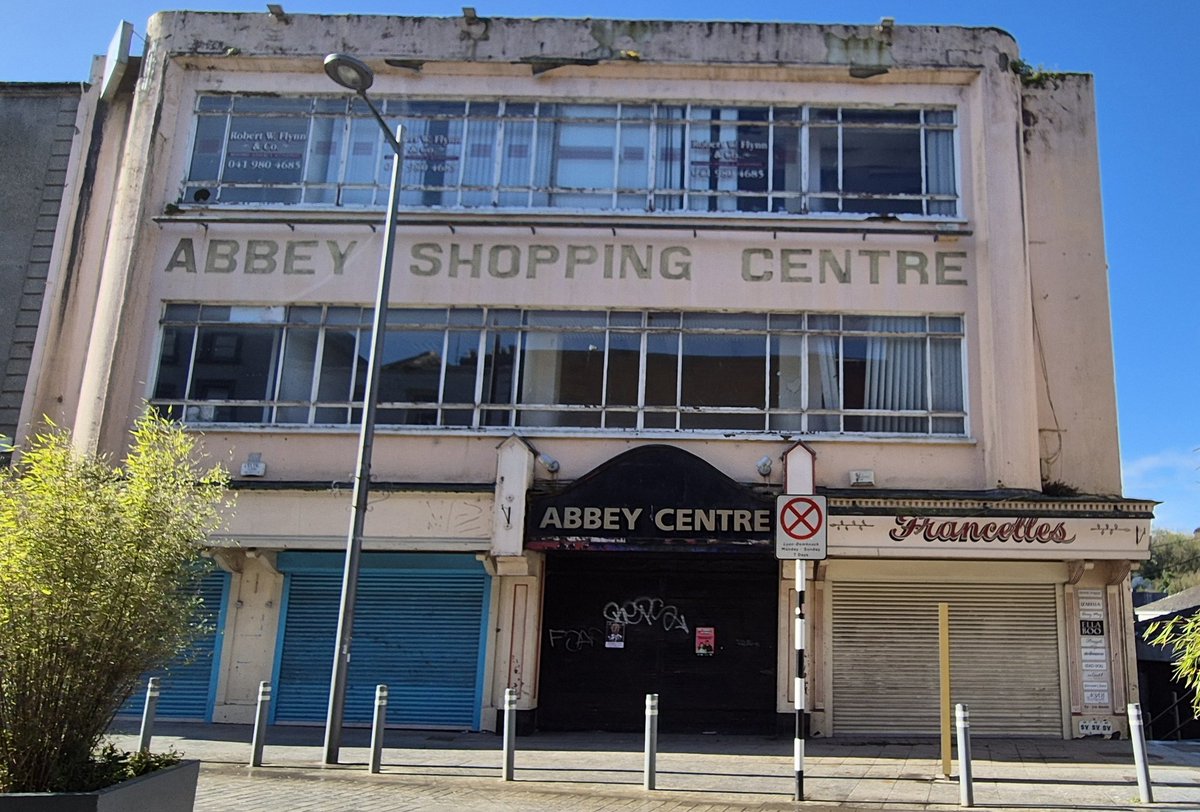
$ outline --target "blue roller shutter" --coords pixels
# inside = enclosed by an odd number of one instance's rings
[[[164,669],[144,675],[133,695],[119,711],[117,715],[141,715],[144,707],[146,684],[150,676],[160,677],[160,695],[155,718],[210,721],[219,666],[219,658],[227,605],[227,597],[230,574],[222,571],[214,571],[201,580],[197,588],[202,601],[199,618],[209,630],[196,640],[191,648]]]
[[[370,724],[376,684],[389,685],[389,726],[478,729],[489,578],[478,560],[468,555],[371,553],[362,555],[344,717],[347,724]],[[343,555],[323,553],[282,553],[277,564],[287,576],[274,684],[273,721],[279,723],[325,722],[342,577]]]

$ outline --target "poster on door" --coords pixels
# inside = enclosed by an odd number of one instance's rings
[[[713,656],[715,649],[715,627],[696,627],[695,632],[695,652],[697,656]]]

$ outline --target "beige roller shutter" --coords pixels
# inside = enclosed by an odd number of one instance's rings
[[[1062,735],[1057,588],[1054,584],[882,583],[832,581],[832,671],[834,736],[876,733],[938,734],[939,727],[938,698],[938,602],[950,605],[952,702],[969,705],[972,733],[982,735]]]

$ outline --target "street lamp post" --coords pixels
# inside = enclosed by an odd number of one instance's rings
[[[402,127],[398,126],[395,135],[366,93],[375,80],[372,70],[358,59],[344,54],[329,54],[324,61],[324,71],[334,82],[353,91],[365,102],[385,134],[387,143],[394,152],[381,262],[374,311],[358,449],[358,463],[353,482],[352,517],[347,542],[325,733],[325,764],[338,764],[343,721],[347,674],[351,648],[356,595],[365,520],[367,512],[371,463],[375,426],[380,365],[385,335],[402,163]]]

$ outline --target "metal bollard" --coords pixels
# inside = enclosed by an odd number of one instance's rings
[[[388,686],[380,683],[376,688],[374,716],[371,741],[371,752],[369,768],[370,773],[380,773],[381,765],[384,731],[386,722],[388,699]]]
[[[659,707],[658,709],[658,694],[647,694],[645,701],[645,743],[644,766],[644,790],[655,790]]]
[[[250,766],[255,767],[263,766],[263,751],[266,740],[269,706],[271,699],[271,687],[270,682],[260,682],[255,722],[253,732]]]
[[[153,726],[160,693],[160,681],[158,677],[152,677],[148,680],[140,731],[139,752],[144,753],[149,752],[152,737]]]
[[[957,740],[959,763],[960,805],[964,807],[973,807],[973,784],[970,741],[969,707],[964,704],[955,704]]]
[[[1153,795],[1148,766],[1145,743],[1142,714],[1139,703],[1132,703],[1127,706],[1130,730],[1130,736],[1133,746],[1134,756],[1141,803],[1148,804],[1153,802]]]
[[[516,714],[517,692],[515,688],[506,688],[504,698],[503,743],[503,757],[502,780],[507,781],[512,781],[514,772],[514,758],[516,727]]]

